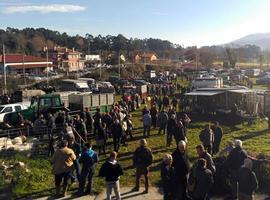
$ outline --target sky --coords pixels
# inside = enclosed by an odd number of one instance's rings
[[[0,0],[0,28],[5,29],[8,27],[18,28],[33,27],[35,28],[42,27],[74,35],[78,34],[83,36],[87,33],[94,35],[116,35],[120,33],[129,38],[156,38],[165,39],[177,44],[185,46],[192,46],[217,45],[227,43],[250,34],[270,32],[270,0]]]

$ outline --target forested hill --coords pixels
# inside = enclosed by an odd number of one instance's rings
[[[181,50],[181,47],[177,46],[166,40],[155,39],[151,38],[147,39],[141,39],[131,38],[129,39],[124,36],[120,34],[116,36],[109,35],[105,36],[97,35],[99,36],[94,36],[90,34],[86,34],[85,36],[75,35],[77,36],[71,36],[64,32],[64,33],[43,28],[36,28],[38,29],[30,28],[19,29],[13,28],[8,28],[5,30],[0,30],[0,41],[1,47],[4,42],[7,52],[14,53],[23,53],[37,55],[43,50],[44,46],[48,46],[48,48],[52,48],[57,45],[66,47],[70,48],[74,48],[84,53],[100,53],[100,51],[115,52],[121,51],[127,53],[138,51],[152,51],[157,53],[161,55],[165,53],[169,54],[172,50],[174,51],[178,49]],[[1,48],[0,52],[2,52]]]

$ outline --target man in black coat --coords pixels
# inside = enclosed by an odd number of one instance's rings
[[[190,167],[190,164],[188,156],[186,150],[186,142],[184,141],[180,141],[178,145],[178,147],[172,154],[173,161],[172,165],[174,168],[176,177],[175,184],[177,187],[176,191],[175,198],[178,199],[184,200],[187,199],[186,188],[187,190],[187,175],[189,171]]]
[[[149,173],[149,169],[153,161],[153,156],[151,150],[147,145],[147,143],[145,139],[141,139],[140,142],[140,147],[137,148],[134,153],[133,160],[133,164],[136,168],[136,185],[134,189],[135,191],[139,191],[140,181],[141,176],[143,175],[145,178],[145,193],[148,193],[149,183],[149,179],[148,177]]]
[[[172,138],[176,133],[177,129],[177,126],[176,115],[173,114],[168,121],[167,128],[167,145],[168,147],[171,146]]]
[[[219,147],[222,139],[223,133],[223,132],[220,126],[219,127],[219,122],[216,121],[216,123],[215,121],[212,129],[214,133],[213,151],[213,154],[217,154],[219,151]]]
[[[113,138],[114,150],[114,151],[118,152],[119,151],[121,138],[123,134],[123,130],[121,125],[118,119],[117,118],[111,126],[111,133]]]
[[[225,167],[227,167],[229,169],[232,194],[232,199],[237,199],[238,189],[238,183],[237,179],[239,170],[244,163],[244,160],[249,157],[248,156],[245,150],[243,150],[242,145],[242,141],[240,140],[235,140],[235,147],[230,153],[227,158],[225,165]]]

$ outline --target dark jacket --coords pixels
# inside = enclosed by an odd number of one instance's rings
[[[99,174],[100,177],[105,177],[105,179],[107,182],[118,181],[120,176],[123,175],[123,171],[121,166],[118,162],[114,161],[109,161],[109,160],[104,163],[103,164],[100,169]]]
[[[185,140],[185,134],[184,127],[179,127],[181,126],[177,125],[175,135],[174,136],[176,141],[178,142],[182,140]]]
[[[223,134],[223,132],[221,128],[219,127],[215,127],[217,128],[213,129],[214,135],[214,143],[216,144],[220,144]]]
[[[247,153],[243,149],[239,147],[235,147],[230,153],[227,158],[226,165],[229,169],[234,170],[239,170],[242,165],[244,164],[244,160],[248,157]]]
[[[144,169],[148,167],[152,164],[153,158],[153,156],[151,150],[147,147],[141,146],[139,147],[135,150],[135,152],[133,158],[133,162],[134,166],[136,166],[138,168]]]
[[[198,169],[194,169],[190,175],[188,182],[190,186],[191,185],[194,184],[194,189],[192,193],[192,196],[197,199],[204,199],[210,190],[213,183],[213,176],[210,170],[206,169],[202,169],[196,168]]]
[[[205,159],[207,164],[206,167],[208,169],[213,173],[211,174],[215,174],[216,170],[216,168],[211,155],[209,153],[205,152],[203,156],[200,158],[204,158]]]
[[[167,133],[173,135],[176,133],[177,125],[177,123],[175,119],[169,119],[167,126]]]
[[[247,195],[252,195],[254,192],[258,187],[258,183],[257,178],[254,172],[248,168],[244,167],[241,167],[238,172],[238,177],[237,177],[239,185],[239,191]]]
[[[117,138],[118,136],[120,138],[123,134],[123,130],[121,124],[119,123],[113,123],[111,126],[111,132],[112,136]]]
[[[181,182],[186,180],[186,176],[188,173],[190,168],[190,164],[188,156],[186,152],[184,153],[180,152],[177,148],[172,154],[173,161],[172,166],[174,167],[177,179],[177,181],[179,181]]]
[[[173,194],[175,191],[175,176],[176,178],[175,173],[175,169],[171,166],[167,167],[167,165],[163,162],[162,161],[161,168],[161,179],[163,190],[171,194]]]
[[[207,146],[213,144],[214,140],[214,135],[212,129],[208,130],[205,129],[201,131],[199,135],[200,140],[204,146]]]
[[[158,116],[158,123],[161,127],[163,124],[163,126],[167,125],[168,121],[169,117],[168,119],[168,114],[167,113],[163,111],[164,112],[161,112]]]

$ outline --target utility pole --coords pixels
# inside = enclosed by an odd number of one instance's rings
[[[196,52],[196,71],[198,71],[198,66],[199,58],[199,54],[200,53]]]
[[[6,67],[5,52],[5,46],[3,43],[3,67],[4,81],[4,92],[6,95],[7,89],[6,74]]]
[[[47,89],[49,85],[49,75],[48,70],[49,72],[48,61],[48,48],[46,45],[46,74],[47,78],[46,76],[47,80]]]
[[[119,51],[118,57],[118,61],[119,69],[118,67],[119,80],[121,79],[121,72],[120,59],[120,53]]]
[[[26,85],[26,81],[25,70],[25,57],[24,59],[25,55],[25,52],[23,52],[23,73],[24,85]]]

